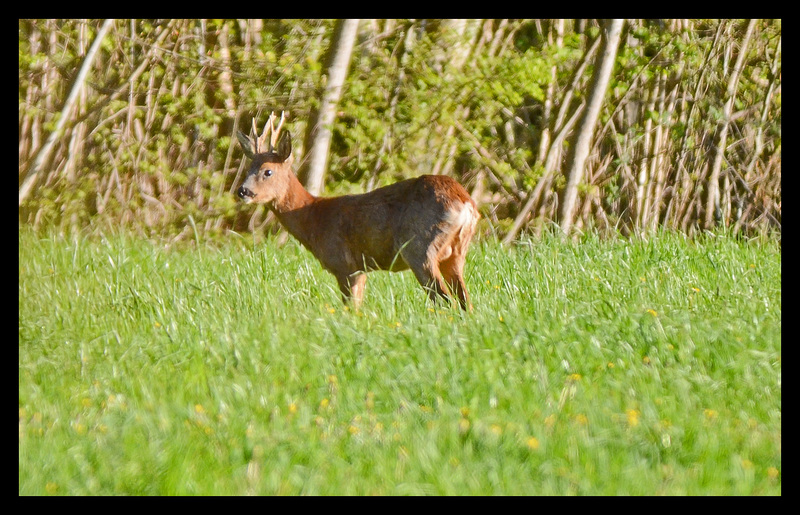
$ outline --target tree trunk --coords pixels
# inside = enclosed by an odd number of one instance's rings
[[[564,121],[575,93],[580,87],[581,78],[586,67],[599,47],[601,37],[597,37],[590,47],[585,51],[581,61],[573,73],[571,82],[560,101],[560,107],[554,120],[550,123],[551,127],[547,129],[547,134],[555,134],[547,149],[539,149],[545,150],[545,154],[540,154],[538,162],[543,164],[544,171],[533,191],[529,194],[525,204],[516,217],[510,229],[502,241],[506,245],[513,241],[538,199],[545,186],[549,186],[552,180],[552,175],[557,163],[561,159],[562,151],[562,143],[580,113],[586,106],[582,102],[575,110],[566,123]]]
[[[34,185],[43,166],[48,161],[57,140],[61,135],[69,114],[81,90],[96,53],[99,49],[102,40],[111,26],[113,19],[107,19],[101,27],[82,64],[69,95],[65,102],[55,127],[37,156],[19,189],[19,206],[26,199]]]
[[[719,177],[727,140],[727,135],[740,73],[746,56],[750,38],[757,20],[750,19],[748,24],[744,38],[742,42],[736,62],[731,72],[726,91],[726,102],[724,106],[717,144],[715,146],[715,152],[708,183],[708,195],[706,199],[704,227],[710,230],[714,225],[714,215],[719,205]]]
[[[568,235],[572,226],[577,195],[577,187],[583,178],[585,162],[588,155],[594,131],[616,57],[623,20],[617,19],[608,22],[607,28],[604,32],[604,46],[598,57],[593,74],[587,106],[575,136],[573,144],[569,154],[567,167],[568,181],[565,189],[561,215],[561,228],[564,235]]]
[[[331,56],[329,62],[327,81],[321,99],[319,110],[310,122],[305,143],[308,149],[308,158],[306,167],[301,176],[308,191],[315,195],[319,195],[323,188],[332,134],[332,127],[335,117],[336,107],[341,96],[342,90],[357,34],[359,19],[345,19],[337,21],[331,48]]]

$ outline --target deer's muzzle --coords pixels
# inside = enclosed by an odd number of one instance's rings
[[[239,198],[244,200],[248,200],[252,199],[255,195],[256,194],[251,191],[243,186],[238,189],[238,190],[237,194]]]

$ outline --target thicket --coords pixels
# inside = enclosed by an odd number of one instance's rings
[[[336,20],[115,20],[107,27],[102,20],[19,20],[19,222],[39,228],[128,228],[143,235],[177,240],[269,226],[266,209],[240,206],[233,195],[248,165],[232,136],[239,127],[246,132],[255,116],[260,128],[271,111],[288,111],[287,126],[294,136],[296,163],[303,164],[307,120],[318,105],[326,83]],[[586,98],[605,24],[598,20],[362,20],[336,116],[325,184],[326,194],[358,192],[426,172],[453,175],[470,190],[484,214],[481,230],[509,240],[526,230],[536,232],[559,219],[559,201],[566,185],[565,163]],[[716,225],[747,233],[781,230],[781,20],[626,20],[578,195],[573,228],[628,234],[652,231],[660,226],[691,233]],[[99,31],[106,31],[95,54],[90,51]]]

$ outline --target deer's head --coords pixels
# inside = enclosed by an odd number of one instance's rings
[[[237,130],[237,137],[245,155],[251,159],[251,166],[243,183],[237,193],[240,199],[247,203],[253,203],[264,204],[282,200],[284,196],[290,187],[293,174],[291,167],[293,161],[290,132],[286,131],[281,135],[280,131],[284,121],[284,114],[282,113],[278,127],[274,126],[276,115],[273,112],[259,137],[254,119],[250,137]]]

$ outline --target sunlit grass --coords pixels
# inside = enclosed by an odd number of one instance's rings
[[[356,313],[341,304],[335,282],[295,241],[282,246],[233,237],[227,242],[175,249],[120,236],[103,239],[43,237],[21,230],[19,240],[19,494],[781,494],[781,258],[779,245],[769,240],[745,242],[721,234],[691,241],[670,233],[643,240],[563,242],[555,237],[523,242],[508,250],[488,242],[473,246],[465,276],[476,310],[470,316],[451,306],[430,304],[410,274],[370,273],[363,309]]]

